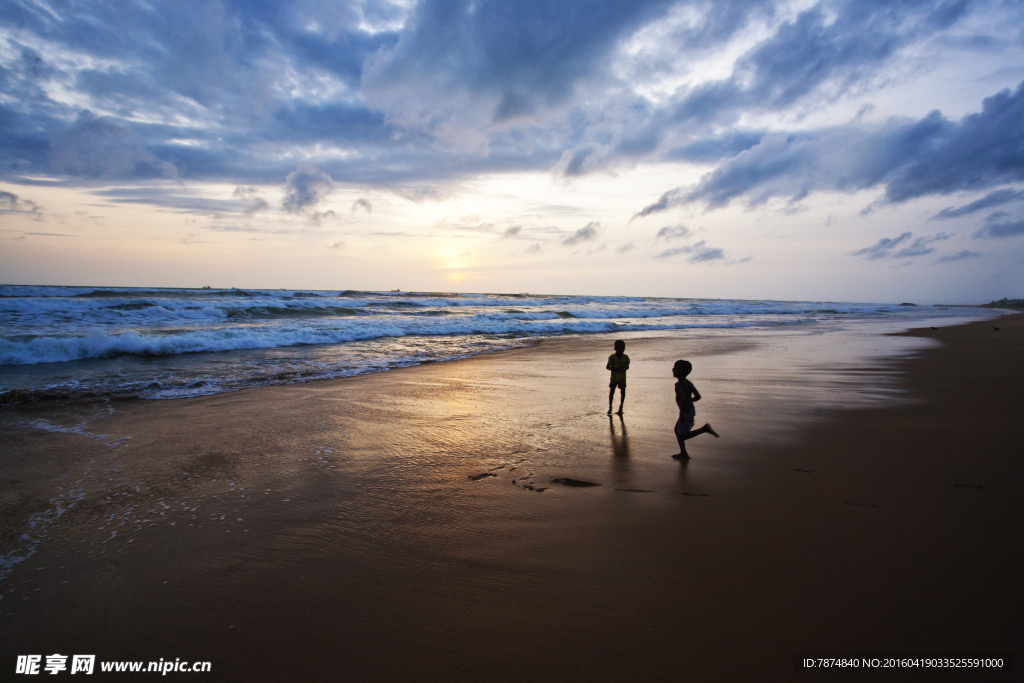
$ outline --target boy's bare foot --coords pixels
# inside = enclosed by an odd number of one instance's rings
[[[623,415],[623,411],[621,407],[616,413],[618,415]]]
[[[715,437],[718,438],[720,435],[713,429],[709,423],[704,424],[704,429],[709,433]]]
[[[607,415],[612,415],[612,408],[609,408],[608,412],[607,410]]]
[[[671,456],[673,459],[682,460],[687,460],[691,458],[686,454],[682,453],[678,453]]]

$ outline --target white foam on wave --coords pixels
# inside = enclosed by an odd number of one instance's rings
[[[910,308],[897,305],[589,296],[421,293],[353,291],[139,289],[0,286],[0,402],[119,395],[167,398],[215,393],[263,384],[315,380],[379,371],[427,361],[458,358],[517,345],[523,340],[556,335],[703,328],[733,328],[891,317],[913,317],[936,312],[932,307]]]

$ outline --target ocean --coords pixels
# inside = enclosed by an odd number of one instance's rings
[[[166,399],[215,394],[255,386],[324,380],[460,358],[536,343],[543,337],[605,333],[633,334],[665,330],[829,325],[886,320],[908,328],[931,321],[949,319],[945,324],[992,314],[991,310],[956,307],[853,303],[559,295],[294,290],[9,286],[0,286],[0,403],[8,405],[41,400],[93,397],[128,397]]]

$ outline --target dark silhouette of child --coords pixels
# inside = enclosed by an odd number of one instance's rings
[[[624,353],[625,347],[625,343],[621,340],[614,341],[614,348],[615,352],[609,357],[606,369],[611,371],[608,415],[612,414],[613,400],[616,387],[620,388],[620,404],[617,413],[622,416],[626,385],[626,371],[628,370],[630,363],[629,357]]]
[[[693,430],[695,415],[694,402],[700,400],[701,396],[694,385],[686,378],[692,370],[692,364],[684,360],[677,360],[673,367],[672,373],[678,380],[675,386],[675,395],[680,414],[674,429],[681,453],[671,456],[676,459],[690,459],[685,446],[685,441],[701,434],[708,433],[718,438],[719,436],[707,422],[700,429]]]

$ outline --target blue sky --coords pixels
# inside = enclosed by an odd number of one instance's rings
[[[968,303],[1024,293],[1024,3],[1000,1],[837,2],[491,1],[351,2],[96,2],[7,0],[0,8],[0,275],[7,283],[416,289]]]

